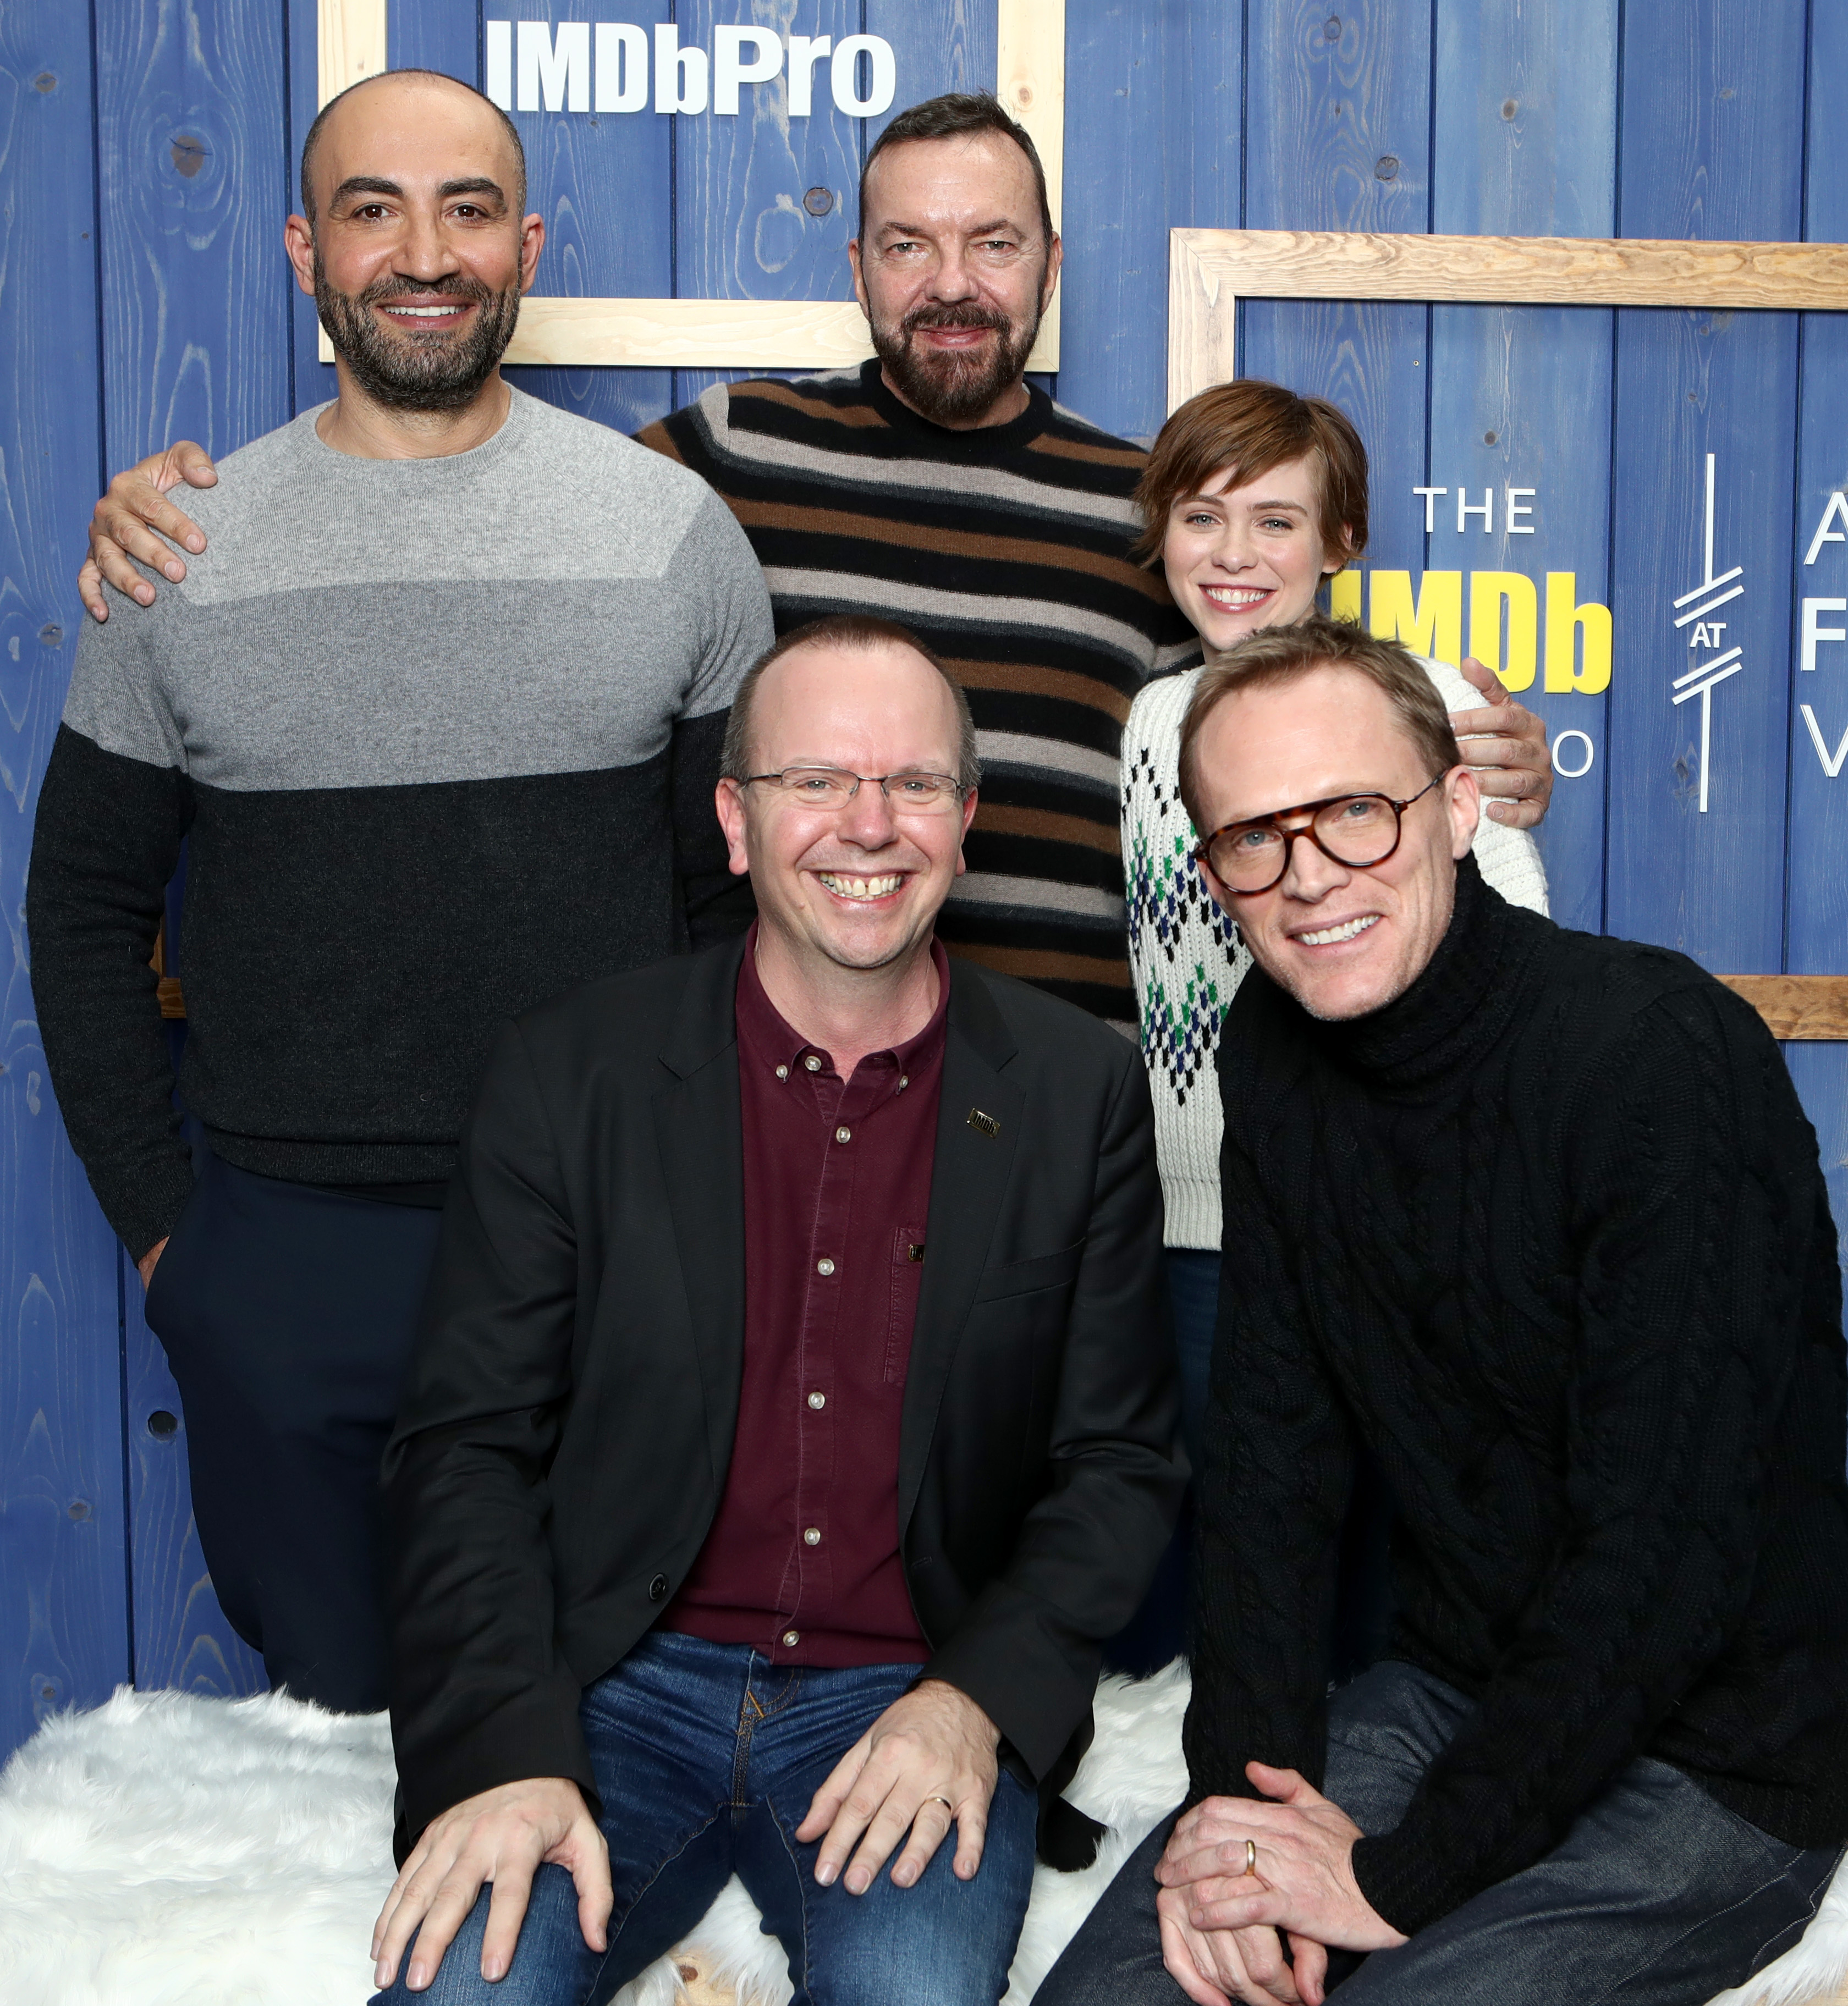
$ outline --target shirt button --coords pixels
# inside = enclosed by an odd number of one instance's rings
[[[786,1081],[789,1075],[790,1068],[787,1064],[779,1064],[775,1069],[775,1076],[780,1081]]]
[[[794,1629],[785,1631],[783,1635],[781,1641],[784,1646],[792,1648],[797,1645],[800,1641],[799,1633]]]
[[[811,1392],[808,1397],[808,1404],[811,1409],[819,1410],[825,1407],[826,1399],[824,1394],[818,1391]]]
[[[817,1272],[825,1277],[830,1276],[835,1272],[835,1263],[830,1258],[824,1257],[817,1262]]]
[[[803,1061],[805,1069],[812,1074],[821,1071],[822,1061],[818,1057],[811,1054]]]
[[[851,1141],[852,1132],[850,1128],[843,1125],[837,1128],[835,1132],[835,1139],[838,1143],[845,1144]]]
[[[816,1547],[821,1543],[822,1534],[818,1528],[810,1527],[804,1530],[803,1536],[805,1543],[811,1547]]]

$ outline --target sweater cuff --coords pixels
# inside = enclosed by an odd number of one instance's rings
[[[1463,1895],[1417,1841],[1417,1835],[1400,1828],[1388,1834],[1359,1839],[1352,1849],[1352,1868],[1361,1894],[1376,1914],[1403,1934],[1410,1937],[1458,1906]]]
[[[171,1156],[120,1181],[90,1173],[91,1187],[108,1223],[137,1263],[173,1232],[192,1195],[195,1182],[189,1154],[180,1149]]]

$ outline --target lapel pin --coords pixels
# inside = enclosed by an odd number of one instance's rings
[[[998,1138],[1001,1125],[999,1119],[977,1108],[972,1107],[966,1117],[969,1126],[991,1139]]]

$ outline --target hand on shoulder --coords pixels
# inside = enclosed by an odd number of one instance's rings
[[[194,488],[211,488],[219,479],[215,466],[202,446],[182,439],[115,476],[95,508],[89,533],[90,553],[78,575],[79,596],[93,618],[101,623],[110,616],[102,586],[104,580],[143,606],[153,604],[157,590],[132,560],[138,560],[177,584],[186,577],[186,565],[172,547],[176,544],[196,555],[205,550],[206,538],[194,522],[164,497],[183,481]]]

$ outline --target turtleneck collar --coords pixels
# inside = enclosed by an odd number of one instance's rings
[[[1417,1085],[1456,1068],[1486,1048],[1505,1025],[1520,994],[1519,969],[1530,948],[1511,923],[1511,907],[1482,880],[1473,853],[1467,853],[1457,864],[1455,901],[1450,923],[1429,963],[1407,990],[1391,1003],[1362,1017],[1339,1022],[1315,1021],[1315,1034],[1343,1063],[1386,1086]]]

